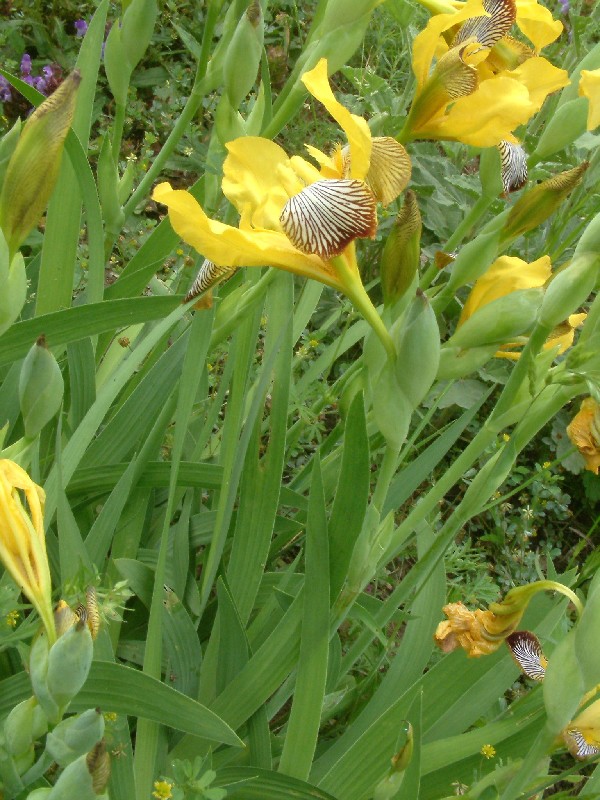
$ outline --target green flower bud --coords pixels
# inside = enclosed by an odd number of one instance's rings
[[[459,327],[452,337],[445,343],[449,347],[457,347],[462,349],[479,348],[489,345],[500,345],[511,341],[518,336],[528,333],[532,328],[543,300],[544,292],[541,287],[514,291],[495,300],[481,307]]]
[[[223,68],[223,76],[227,95],[232,109],[236,110],[255,84],[263,51],[264,24],[261,6],[259,0],[252,0],[239,22],[226,53]]]
[[[384,305],[388,306],[393,304],[404,295],[414,281],[418,269],[420,256],[420,241],[422,226],[421,218],[415,193],[410,190],[406,192],[403,206],[399,213],[389,234],[382,254],[381,265],[381,281],[384,301]]]
[[[551,155],[563,149],[586,131],[588,108],[588,100],[584,97],[577,97],[556,109],[554,113],[544,128],[532,157],[537,161],[547,158]]]
[[[87,679],[93,656],[93,643],[90,631],[85,621],[80,620],[60,637],[51,648],[48,657],[47,684],[50,694],[59,707],[65,708],[68,704],[78,693]]]
[[[82,755],[66,767],[58,779],[48,796],[47,800],[91,800],[97,800],[98,793],[94,791],[92,775],[88,767],[87,761],[88,755]]]
[[[19,382],[19,397],[21,412],[24,422],[26,436],[35,437],[47,423],[54,417],[61,407],[64,391],[64,383],[60,369],[53,355],[47,347],[45,337],[41,335],[28,353],[22,365]]]
[[[51,694],[48,687],[49,648],[47,636],[42,633],[35,638],[31,647],[29,665],[30,678],[34,694],[49,722],[56,723],[60,720],[60,711],[58,706]]]
[[[522,195],[512,208],[502,231],[502,242],[505,244],[526,232],[535,228],[547,219],[579,184],[589,165],[587,161],[577,167],[554,176],[537,185]]]
[[[494,355],[497,350],[497,344],[480,347],[465,349],[444,344],[440,351],[440,360],[436,380],[450,380],[464,377],[474,372],[489,361]]]
[[[593,289],[600,274],[600,254],[588,253],[574,257],[573,261],[554,275],[547,287],[540,311],[540,323],[552,329],[561,323],[583,303]]]
[[[24,261],[20,252],[15,253],[11,261],[7,242],[0,229],[0,284],[3,288],[0,294],[0,335],[6,331],[18,317],[25,303],[27,292],[27,280]]]
[[[46,741],[46,751],[61,767],[65,767],[80,756],[86,754],[100,742],[104,733],[104,717],[99,709],[90,709],[78,715],[67,718],[58,724],[48,735]]]
[[[10,130],[0,139],[0,186],[1,188],[9,161],[16,146],[20,135],[22,124],[20,119],[17,120]]]
[[[398,792],[404,777],[404,772],[408,766],[412,758],[414,747],[414,737],[411,723],[405,723],[406,729],[406,741],[402,748],[391,758],[391,767],[388,774],[376,787],[373,796],[373,800],[392,800],[398,796]]]
[[[413,409],[417,407],[429,390],[437,373],[440,353],[440,334],[435,314],[427,297],[420,289],[417,293],[406,313],[397,337],[392,333],[395,340],[397,355],[395,366],[396,373],[400,387],[412,405]]]
[[[113,24],[107,37],[104,52],[104,65],[110,89],[116,102],[120,105],[125,106],[127,101],[127,93],[130,79],[133,71],[145,52],[151,40],[158,12],[156,0],[131,0],[124,8],[121,20]]]
[[[120,231],[124,217],[118,195],[119,183],[118,170],[113,155],[109,137],[105,135],[98,159],[97,175],[98,191],[104,219],[108,231]]]
[[[34,696],[20,703],[12,709],[4,723],[5,748],[11,756],[17,756],[29,750],[37,739],[47,731],[47,720]]]
[[[0,224],[8,243],[10,252],[14,254],[32,229],[37,225],[52,193],[58,176],[64,145],[74,114],[77,89],[81,80],[80,73],[75,69],[51,96],[36,109],[25,123],[18,142],[9,162],[0,195]]]

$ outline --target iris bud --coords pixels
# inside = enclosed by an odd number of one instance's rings
[[[436,380],[450,380],[464,377],[474,372],[490,360],[498,349],[496,344],[485,346],[465,349],[458,347],[445,344],[441,349],[440,354],[440,360]]]
[[[87,753],[101,740],[104,733],[104,718],[99,709],[90,709],[78,715],[67,718],[58,724],[48,735],[46,741],[46,749],[49,754],[61,767],[65,767],[78,757]]]
[[[53,354],[47,347],[45,338],[42,334],[37,340],[28,353],[22,365],[19,382],[19,400],[24,423],[26,436],[35,437],[47,423],[54,417],[61,407],[64,391],[64,383],[60,369]]]
[[[35,697],[31,697],[15,706],[10,712],[4,723],[5,748],[11,756],[17,756],[26,752],[31,748],[36,739],[45,733],[47,729],[47,721]]]
[[[81,80],[80,73],[75,69],[51,96],[42,103],[31,115],[25,124],[7,167],[0,197],[0,225],[8,243],[10,252],[15,253],[28,234],[38,223],[52,193],[58,176],[65,141],[74,115],[77,90]]]
[[[543,131],[533,155],[534,160],[542,160],[563,149],[585,132],[586,128],[588,108],[587,98],[579,97],[568,102],[556,109]]]
[[[252,0],[239,22],[226,52],[223,68],[223,75],[227,96],[232,109],[236,110],[255,84],[263,51],[264,24],[261,6],[259,0]]]
[[[1,229],[0,231],[0,284],[3,288],[0,294],[0,335],[6,331],[18,317],[25,303],[27,292],[27,280],[24,260],[20,252],[16,252],[11,261],[8,245]]]
[[[528,333],[532,328],[543,299],[544,293],[542,288],[533,288],[515,291],[496,299],[480,308],[460,326],[446,344],[450,347],[457,347],[463,349],[484,347],[488,345],[498,345],[512,341],[515,337]]]
[[[522,195],[512,208],[502,231],[502,242],[506,244],[524,233],[537,227],[548,218],[580,183],[589,165],[587,161],[577,167],[554,176],[537,185]]]
[[[418,270],[420,254],[420,241],[422,226],[421,218],[415,193],[411,189],[405,193],[404,204],[397,217],[391,229],[384,247],[381,262],[381,280],[385,306],[393,305],[409,288],[413,282]]]
[[[90,631],[84,621],[80,621],[62,635],[51,648],[48,659],[47,682],[48,689],[52,697],[59,707],[64,708],[78,693],[87,679],[93,656],[93,644]]]

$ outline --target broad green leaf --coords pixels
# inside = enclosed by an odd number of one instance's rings
[[[217,776],[212,785],[226,787],[228,791],[227,800],[338,800],[340,799],[323,791],[307,783],[282,774],[252,767],[228,767],[218,770]]]

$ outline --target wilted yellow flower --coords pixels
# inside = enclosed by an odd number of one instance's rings
[[[600,405],[591,397],[587,397],[582,402],[578,413],[567,427],[567,433],[570,440],[577,448],[585,460],[585,468],[597,475],[600,469]]]
[[[39,614],[43,622],[51,643],[55,638],[55,631],[51,595],[51,580],[46,551],[43,518],[45,494],[42,488],[33,482],[25,470],[11,460],[0,459],[0,559],[13,579],[27,597]]]
[[[475,283],[462,310],[457,327],[462,325],[482,307],[495,300],[520,290],[544,286],[552,275],[551,263],[549,256],[544,256],[529,264],[518,257],[500,256]],[[586,314],[573,314],[552,332],[544,345],[544,349],[558,347],[557,354],[565,352],[573,343],[575,330],[585,321]],[[519,348],[523,347],[526,341],[525,336],[521,342],[509,342],[503,345],[495,355],[500,358],[515,360],[520,356]]]
[[[581,70],[579,85],[579,95],[587,97],[589,102],[587,125],[588,130],[592,130],[600,125],[600,69],[594,70]]]
[[[495,652],[505,640],[512,652],[511,639],[532,597],[540,591],[557,591],[566,596],[572,601],[580,614],[582,610],[582,603],[569,588],[555,581],[542,580],[511,589],[502,601],[491,603],[487,610],[470,611],[460,602],[446,605],[442,610],[448,619],[439,623],[434,636],[435,643],[447,654],[460,646],[471,658]]]
[[[447,604],[442,610],[448,619],[439,623],[433,638],[443,652],[448,653],[460,647],[466,651],[469,657],[476,657],[493,653],[499,648],[504,640],[516,627],[521,618],[523,611],[518,611],[514,616],[504,617],[497,617],[489,610],[484,611],[480,609],[471,612],[462,602]]]
[[[400,138],[404,141],[420,138],[456,140],[476,146],[485,147],[497,145],[500,141],[516,142],[513,132],[518,126],[527,122],[540,108],[548,94],[568,84],[568,74],[537,54],[539,49],[555,39],[562,29],[562,24],[553,20],[549,11],[535,2],[519,3],[514,0],[468,0],[432,17],[424,30],[416,38],[413,45],[413,68],[417,81],[416,93],[407,122]],[[515,21],[534,45],[534,51],[508,35]]]

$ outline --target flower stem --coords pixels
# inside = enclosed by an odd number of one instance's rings
[[[351,269],[344,255],[332,258],[331,262],[335,267],[344,292],[372,328],[382,343],[389,357],[393,361],[396,357],[396,351],[394,343],[383,321],[376,310],[363,285],[358,274]]]

